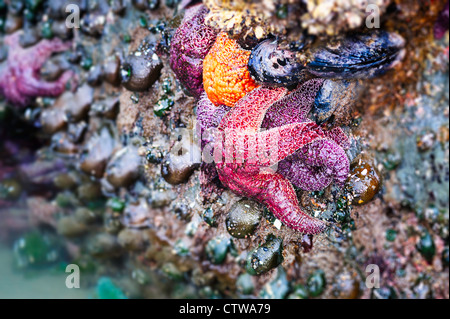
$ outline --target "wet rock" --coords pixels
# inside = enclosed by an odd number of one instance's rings
[[[436,247],[432,237],[429,232],[425,231],[425,234],[422,236],[417,244],[417,248],[419,252],[420,252],[427,262],[431,264],[436,252]]]
[[[107,206],[109,207],[115,212],[121,213],[124,210],[125,206],[125,202],[124,202],[118,198],[110,198],[108,201]]]
[[[141,157],[138,155],[137,148],[133,146],[128,146],[116,152],[109,162],[106,168],[106,178],[110,184],[117,188],[122,187],[126,187],[132,184],[139,176],[139,169],[141,162]]]
[[[147,149],[146,159],[148,163],[155,164],[159,164],[163,162],[164,158],[164,154],[159,147],[151,147],[148,151]]]
[[[66,171],[66,167],[67,163],[63,160],[59,158],[52,158],[54,159],[41,160],[37,160],[33,162],[29,163],[24,163],[20,165],[19,171],[24,180],[26,180],[28,184],[45,185],[52,185],[55,177],[56,176]]]
[[[283,258],[282,253],[283,248],[282,245],[282,241],[280,238],[269,236],[264,244],[250,252],[247,258],[247,263],[246,267],[247,271],[250,275],[259,275],[268,271],[276,267],[281,263]]]
[[[89,85],[94,87],[100,85],[103,79],[103,75],[101,66],[97,65],[96,65],[92,67],[91,67],[87,78],[87,82]]]
[[[22,187],[18,180],[16,179],[3,179],[5,180],[0,180],[0,200],[2,199],[11,200],[15,200],[21,195],[22,191]]]
[[[156,10],[159,6],[160,0],[132,0],[133,5],[138,9],[143,11],[148,9],[151,10]]]
[[[385,236],[386,240],[390,242],[394,242],[396,238],[397,234],[397,232],[393,229],[388,229],[386,230],[386,234]]]
[[[62,251],[55,238],[47,234],[42,234],[37,231],[33,231],[26,234],[17,240],[15,241],[13,249],[15,265],[19,268],[38,267],[53,265],[62,255]]]
[[[25,28],[23,33],[20,35],[19,40],[19,44],[24,48],[31,46],[35,44],[40,41],[41,37],[41,36],[37,29],[33,28]]]
[[[86,233],[88,229],[86,225],[72,216],[67,216],[60,218],[57,223],[57,227],[56,228],[58,233],[64,236],[69,237],[77,237],[82,235]]]
[[[172,280],[177,281],[179,281],[183,279],[183,272],[181,272],[179,268],[173,263],[169,262],[170,263],[165,263],[162,267],[162,271],[166,276]]]
[[[58,175],[54,178],[54,185],[59,188],[64,190],[67,189],[72,189],[78,184],[78,180],[74,173],[62,173]]]
[[[80,26],[82,31],[87,34],[94,37],[99,37],[102,35],[106,21],[106,17],[104,15],[100,14],[93,13],[89,13],[84,15],[80,22],[81,26]]]
[[[163,64],[157,54],[150,49],[143,51],[138,51],[126,57],[121,66],[121,73],[122,83],[125,88],[131,91],[145,91],[151,87],[155,81],[159,78]]]
[[[0,48],[0,62],[2,62],[7,59],[8,53],[8,48],[5,46],[1,45]]]
[[[434,145],[436,141],[436,135],[434,131],[428,130],[427,130],[418,135],[416,141],[417,147],[420,152],[425,152],[431,149]]]
[[[55,106],[60,104],[64,105],[65,112],[67,117],[69,121],[76,122],[82,120],[87,114],[93,100],[93,89],[85,84],[77,89],[76,94],[65,93],[55,101]]]
[[[100,277],[97,283],[96,291],[96,295],[98,299],[128,299],[127,295],[123,292],[123,290],[108,277]]]
[[[255,202],[248,200],[240,200],[232,206],[227,216],[226,221],[226,226],[228,231],[233,237],[238,238],[246,238],[254,233],[261,219],[262,215],[262,211],[259,206]]]
[[[123,212],[122,222],[125,226],[125,227],[137,229],[146,228],[150,227],[152,225],[151,223],[150,208],[146,200],[141,198],[138,202],[134,203],[128,203]]]
[[[112,154],[116,143],[109,130],[107,127],[103,127],[99,133],[95,134],[90,138],[85,147],[81,157],[80,166],[81,170],[89,174],[99,178],[102,177],[107,164],[108,160]]]
[[[73,29],[66,26],[66,21],[64,20],[62,21],[53,21],[51,25],[51,31],[54,36],[64,40],[70,39],[72,36]]]
[[[65,128],[67,122],[67,118],[66,114],[64,110],[60,108],[55,108],[54,107],[47,109],[43,110],[40,117],[40,122],[44,132],[50,134],[52,134]]]
[[[393,287],[389,286],[385,286],[387,287],[383,287],[376,289],[373,290],[373,294],[372,298],[375,299],[396,299],[399,297],[398,296]]]
[[[309,294],[307,289],[304,285],[300,284],[298,285],[297,285],[293,288],[293,292],[289,294],[288,299],[307,299],[309,298]]]
[[[153,208],[162,208],[167,206],[176,198],[176,194],[173,191],[169,190],[156,190],[151,193],[151,197],[150,201],[152,209]]]
[[[214,264],[222,264],[225,260],[228,251],[230,246],[230,239],[225,237],[218,236],[210,240],[206,245],[205,250],[208,260],[209,260]]]
[[[109,2],[111,9],[115,14],[119,14],[120,15],[124,14],[125,10],[126,10],[126,6],[124,2],[124,0],[113,0]]]
[[[260,292],[259,296],[264,299],[284,299],[287,295],[290,289],[290,285],[285,271],[282,267],[279,267],[277,275],[272,281],[266,284]]]
[[[116,236],[109,234],[105,233],[101,233],[94,236],[88,243],[87,248],[90,254],[96,257],[108,258],[115,257],[119,256],[122,252],[121,246],[118,244]]]
[[[105,81],[113,85],[119,85],[121,81],[120,72],[120,59],[117,55],[113,55],[109,57],[108,57],[104,63],[102,67],[103,69],[103,76]]]
[[[74,217],[77,220],[81,223],[82,223],[86,225],[90,225],[98,221],[99,221],[99,214],[92,211],[88,209],[83,207],[80,207],[75,210]]]
[[[302,238],[300,244],[303,250],[303,252],[307,253],[310,252],[313,247],[313,235],[305,234]]]
[[[74,123],[70,123],[67,128],[67,133],[68,137],[73,143],[77,143],[81,142],[87,130],[88,126],[86,122],[84,121],[80,121],[82,122]]]
[[[17,16],[9,12],[8,12],[5,23],[4,28],[6,34],[11,34],[18,30],[22,28],[23,22],[23,18],[19,16]]]
[[[359,83],[355,81],[339,80],[332,80],[326,79],[323,84],[315,99],[312,111],[312,117],[317,123],[321,123],[329,119],[338,108],[345,110],[352,110],[359,96]]]
[[[365,204],[371,200],[379,191],[381,187],[381,176],[377,169],[373,160],[367,157],[361,157],[352,164],[350,168],[350,176],[347,181],[347,185],[351,191],[353,195],[353,199],[352,203],[355,205],[361,205]]]
[[[121,246],[127,250],[134,251],[139,251],[145,248],[147,239],[146,238],[143,232],[135,229],[122,229],[118,235],[118,241]]]
[[[91,106],[91,113],[93,114],[102,116],[108,119],[115,119],[117,115],[119,110],[119,106],[120,102],[118,97],[113,96],[111,97],[107,97],[106,99],[94,102]]]
[[[93,201],[100,198],[102,196],[101,187],[99,183],[97,182],[87,182],[77,187],[77,194],[78,198],[82,201],[87,202]]]
[[[238,292],[243,295],[251,295],[255,289],[254,285],[252,281],[252,276],[246,273],[240,275],[236,281],[236,287]]]
[[[159,117],[163,117],[167,115],[172,107],[173,107],[175,103],[174,103],[173,99],[167,96],[162,96],[154,106],[153,109],[155,115]]]
[[[77,154],[79,150],[78,146],[72,141],[66,132],[58,132],[52,135],[51,144],[50,146],[53,151],[63,154]]]
[[[348,271],[344,271],[336,276],[336,281],[333,286],[333,294],[336,298],[341,299],[357,299],[361,293],[359,280],[357,273]]]
[[[320,296],[323,292],[325,288],[326,284],[325,274],[324,274],[323,270],[319,269],[318,269],[308,277],[307,283],[307,287],[309,295],[312,297],[316,297]]]
[[[80,13],[84,12],[86,8],[87,4],[87,1],[83,0],[51,0],[53,1],[48,1],[48,6],[47,11],[50,18],[55,19],[59,19],[66,18],[69,14],[70,13],[66,12],[66,9],[69,4],[73,4],[77,5],[80,10]]]
[[[205,222],[210,226],[213,227],[217,227],[218,225],[217,221],[217,217],[215,214],[213,209],[209,207],[203,213],[202,217]]]
[[[201,161],[200,152],[198,145],[190,143],[190,136],[179,135],[180,141],[174,145],[170,152],[166,156],[162,162],[161,169],[161,175],[169,184],[175,185],[187,182],[189,178],[198,167]]]
[[[66,59],[61,55],[55,55],[57,56],[50,57],[43,65],[40,70],[40,75],[42,79],[49,81],[54,81],[58,79],[63,73],[65,70],[69,69],[70,65]]]
[[[174,203],[173,207],[173,211],[177,217],[178,218],[185,221],[189,222],[191,220],[192,216],[191,210],[187,204],[183,203]]]

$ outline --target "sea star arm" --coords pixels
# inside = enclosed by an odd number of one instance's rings
[[[297,123],[308,121],[307,116],[311,109],[315,100],[315,98],[324,80],[318,78],[309,80],[302,84],[290,94],[285,96],[270,107],[265,115],[262,127],[268,128],[281,126],[286,124]]]
[[[33,71],[28,69],[23,72],[24,76],[24,81],[17,82],[18,90],[23,94],[28,95],[53,96],[57,96],[63,92],[65,88],[66,83],[72,79],[75,74],[69,70],[63,73],[56,81],[50,82],[40,80],[34,76]]]
[[[230,182],[225,184],[237,194],[252,194],[252,197],[262,203],[283,223],[289,227],[300,232],[310,234],[316,234],[322,232],[326,227],[326,223],[318,219],[312,217],[303,212],[300,207],[295,191],[291,183],[281,175],[277,173],[260,173],[255,175],[245,176],[240,175],[238,178],[229,179],[231,172],[226,172],[228,173],[224,180]],[[222,181],[223,175],[219,174]]]
[[[69,42],[64,42],[58,38],[53,38],[55,39],[49,40],[45,39],[40,41],[36,46],[31,48],[30,52],[34,49],[33,56],[34,61],[33,63],[36,67],[40,67],[53,53],[62,52],[67,50],[73,45]]]
[[[304,147],[289,160],[290,167],[284,168],[284,163],[280,165],[280,173],[287,178],[296,186],[304,190],[311,191],[316,191],[321,190],[328,186],[333,180],[342,186],[345,182],[348,176],[349,170],[349,160],[344,150],[333,141],[327,138],[323,139],[318,139],[309,144]]]
[[[220,127],[242,131],[255,132],[259,131],[266,112],[272,104],[281,98],[287,93],[287,89],[283,88],[268,88],[260,87],[250,92],[243,98],[236,103],[231,112],[228,112],[221,122]]]
[[[296,194],[292,185],[289,181],[279,174],[259,174],[254,178],[255,184],[264,189],[265,190],[256,196],[265,204],[283,224],[287,225],[291,228],[300,232],[310,234],[316,234],[322,232],[326,227],[325,222],[308,215],[301,210],[299,204]]]

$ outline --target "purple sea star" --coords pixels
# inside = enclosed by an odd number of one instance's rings
[[[349,161],[344,149],[348,147],[348,140],[344,132],[340,128],[336,128],[330,131],[323,131],[323,138],[316,140],[310,144],[306,145],[297,152],[283,160],[279,164],[278,172],[287,178],[296,186],[304,190],[311,191],[316,191],[324,189],[334,180],[341,185],[344,183],[348,176],[349,168]],[[315,97],[323,82],[323,79],[313,79],[306,82],[293,92],[272,105],[267,112],[261,127],[266,128],[271,128],[293,123],[303,123],[312,122],[307,118],[315,99]]]
[[[217,36],[217,31],[210,27],[205,25],[204,20],[208,10],[204,5],[197,5],[187,9],[182,22],[176,31],[171,41],[170,56],[170,65],[178,79],[190,94],[198,99],[203,91],[203,60],[214,43]]]
[[[224,105],[216,106],[208,99],[207,95],[204,91],[200,97],[199,101],[197,103],[197,121],[196,130],[201,144],[202,158],[202,162],[200,168],[201,172],[200,177],[200,182],[202,186],[202,191],[205,197],[209,197],[210,193],[217,191],[216,185],[219,184],[217,171],[213,162],[213,148],[216,132],[221,120],[231,108]]]
[[[270,106],[285,96],[288,91],[284,88],[265,88],[261,87],[252,91],[236,103],[235,107],[224,116],[218,128],[220,135],[216,137],[214,148],[214,159],[221,182],[232,191],[238,195],[251,198],[263,204],[272,211],[277,218],[287,226],[302,233],[315,234],[321,232],[327,227],[325,223],[306,214],[301,210],[294,188],[289,180],[282,175],[270,169],[270,167],[291,155],[304,146],[324,136],[319,126],[312,122],[293,123],[271,128],[265,131],[261,130],[261,125]]]
[[[65,89],[66,83],[73,78],[73,71],[65,71],[58,80],[54,82],[47,82],[39,79],[39,72],[41,67],[46,60],[52,53],[67,50],[72,45],[69,43],[65,43],[58,39],[48,40],[44,39],[34,46],[27,48],[22,48],[19,43],[19,38],[20,34],[19,31],[4,37],[4,43],[8,48],[8,58],[0,73],[0,93],[10,102],[18,106],[26,106],[34,97],[41,96],[59,96]]]

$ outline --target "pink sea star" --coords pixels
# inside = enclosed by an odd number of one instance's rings
[[[297,152],[281,161],[278,166],[278,172],[299,188],[310,191],[321,190],[326,187],[334,180],[340,184],[344,183],[347,177],[349,169],[349,162],[344,150],[349,147],[349,140],[341,128],[337,127],[329,131],[323,129],[321,138],[301,148]],[[294,123],[312,122],[306,117],[310,111],[318,90],[323,83],[323,79],[312,79],[302,84],[295,90],[274,103],[267,111],[261,126],[266,129]],[[215,107],[208,99],[204,93],[197,104],[197,130],[201,138],[201,146],[204,153],[202,167],[202,185],[208,184],[218,176],[213,164],[208,160],[212,154],[215,132],[221,120],[231,108],[224,106]]]
[[[48,40],[44,39],[34,46],[27,48],[22,48],[19,43],[19,38],[20,34],[19,31],[4,37],[4,43],[8,48],[8,57],[5,65],[1,67],[0,78],[0,94],[4,95],[9,102],[18,106],[25,106],[30,102],[32,98],[39,96],[58,96],[65,90],[65,86],[68,81],[73,79],[73,72],[69,70],[64,72],[58,80],[54,82],[47,82],[39,79],[39,74],[40,68],[47,59],[52,53],[67,50],[72,45],[69,43],[65,43],[59,39]]]
[[[309,143],[325,136],[319,126],[312,122],[292,123],[272,128],[265,131],[261,130],[261,125],[270,106],[285,96],[288,91],[284,88],[265,88],[261,87],[252,91],[239,101],[231,111],[226,114],[220,123],[217,131],[223,134],[216,137],[214,148],[214,159],[221,182],[232,191],[238,195],[252,198],[263,204],[272,211],[278,219],[290,228],[304,233],[315,234],[323,231],[326,227],[325,223],[306,214],[301,210],[294,188],[289,180],[279,173],[270,169],[271,165],[276,164]]]

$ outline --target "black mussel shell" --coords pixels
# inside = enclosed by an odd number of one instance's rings
[[[400,35],[381,30],[377,30],[369,33],[351,33],[344,36],[333,38],[325,43],[320,43],[309,51],[308,57],[310,61],[306,67],[309,72],[313,74],[324,78],[345,79],[363,79],[372,78],[383,74],[403,58],[405,41]]]
[[[286,49],[279,48],[278,43],[276,39],[267,39],[258,44],[252,51],[249,58],[248,67],[250,73],[256,82],[270,86],[290,86],[298,83],[298,76],[301,70],[304,68],[302,64],[296,61],[294,52]]]

